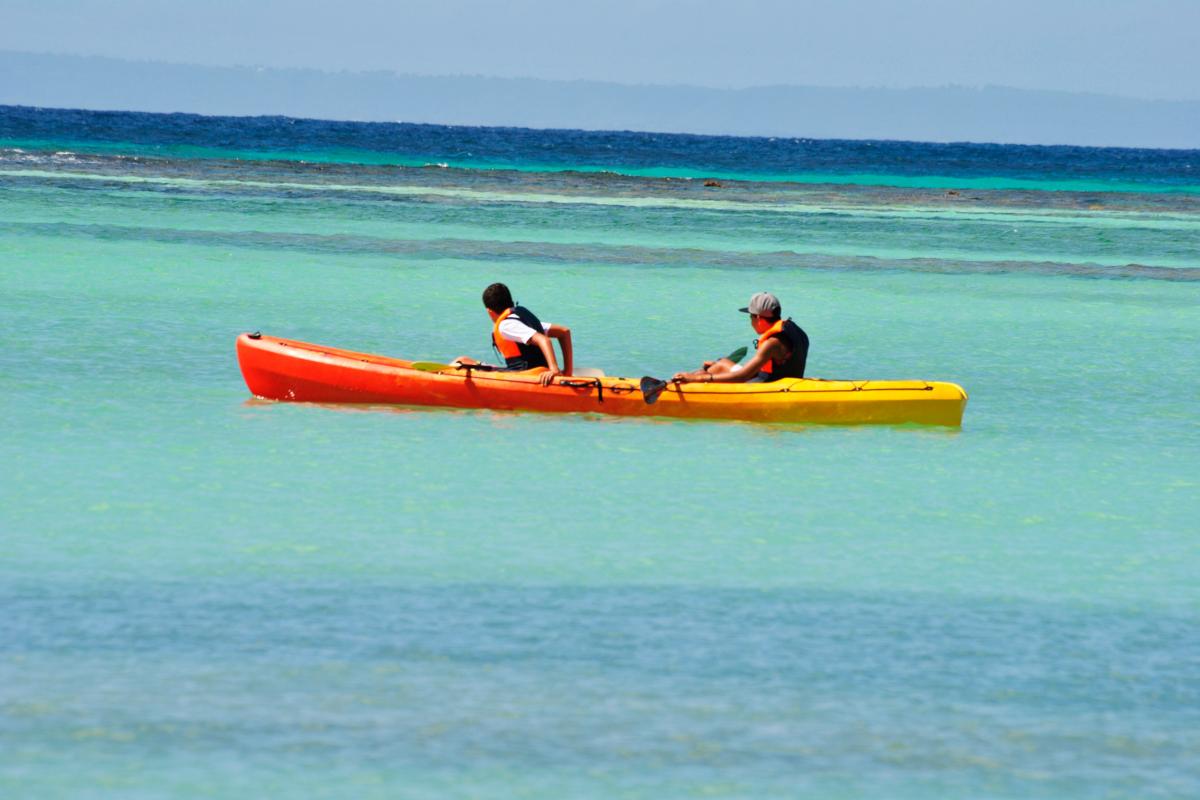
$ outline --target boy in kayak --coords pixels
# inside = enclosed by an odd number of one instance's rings
[[[483,303],[493,321],[492,345],[505,360],[505,370],[520,371],[542,367],[546,369],[539,377],[542,386],[550,385],[557,375],[571,376],[573,368],[573,352],[570,329],[564,326],[541,322],[531,311],[514,303],[509,288],[502,283],[493,283],[483,291]],[[560,372],[551,339],[557,339],[562,350],[564,367]],[[476,360],[461,356],[456,362],[463,364],[479,364]]]
[[[760,336],[756,343],[756,351],[752,358],[742,366],[726,358],[705,362],[698,371],[677,373],[672,380],[677,383],[706,382],[738,383],[745,382],[764,382],[793,377],[803,378],[809,346],[808,336],[795,322],[781,317],[781,304],[773,294],[761,292],[752,296],[747,307],[741,308],[741,312],[750,314],[750,324]]]

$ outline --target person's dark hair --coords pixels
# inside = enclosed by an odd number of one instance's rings
[[[482,297],[483,303],[488,310],[498,313],[502,312],[514,306],[514,304],[511,293],[507,286],[502,283],[493,283],[484,290]]]

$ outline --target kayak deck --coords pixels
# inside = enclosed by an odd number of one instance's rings
[[[549,386],[540,386],[539,370],[515,372],[450,369],[432,372],[414,368],[412,361],[255,334],[243,334],[237,338],[237,358],[250,393],[265,399],[298,402],[414,405],[569,413],[601,413],[626,416],[849,424],[919,424],[960,426],[968,395],[954,383],[907,380],[902,381],[786,379],[768,383],[668,385],[654,404],[646,404],[637,378],[609,377],[559,377]]]

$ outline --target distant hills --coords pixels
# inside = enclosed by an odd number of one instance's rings
[[[901,89],[776,86],[731,90],[686,86],[639,86],[600,82],[494,78],[471,76],[429,77],[380,72],[324,72],[316,70],[202,66],[0,51],[0,104],[71,108],[235,115],[281,115],[342,120],[428,122],[446,124],[858,139],[884,139],[1181,148],[1200,148],[1200,102],[1152,101],[1091,94],[1021,90],[1001,87],[954,87]]]

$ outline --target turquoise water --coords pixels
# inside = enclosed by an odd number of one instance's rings
[[[312,151],[285,151],[207,146],[191,144],[162,144],[149,147],[134,142],[67,139],[49,140],[5,137],[0,144],[8,148],[39,151],[65,149],[73,153],[96,155],[120,155],[138,152],[162,158],[248,160],[290,159],[313,164],[343,164],[412,167],[432,167],[478,170],[508,170],[530,173],[549,173],[565,171],[580,173],[604,173],[645,178],[711,179],[927,189],[1017,190],[1092,192],[1127,192],[1200,194],[1200,184],[1176,183],[1165,184],[1108,177],[1100,178],[969,176],[942,174],[900,174],[885,172],[836,172],[826,171],[786,172],[686,166],[646,166],[579,163],[535,163],[494,158],[486,159],[431,155],[422,157],[367,150],[323,147]]]
[[[0,395],[3,399],[0,504],[0,795],[18,797],[445,797],[1182,798],[1200,795],[1200,282],[1200,208],[1193,197],[1145,193],[1088,194],[731,183],[716,190],[689,182],[588,174],[95,156],[7,151],[0,167]],[[423,359],[489,355],[480,289],[501,279],[545,319],[571,325],[581,363],[624,374],[667,374],[753,337],[738,308],[753,291],[773,290],[813,338],[809,371],[818,377],[951,379],[971,393],[963,428],[767,426],[393,408],[356,409],[267,403],[249,398],[233,356],[235,334],[247,330]]]

